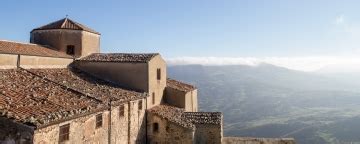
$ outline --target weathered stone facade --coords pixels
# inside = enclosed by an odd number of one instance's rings
[[[198,112],[197,95],[197,88],[191,85],[167,78],[166,63],[159,53],[143,54],[132,54],[122,53],[104,54],[100,53],[100,33],[95,31],[69,19],[66,18],[32,30],[31,35],[31,44],[19,43],[7,41],[0,41],[0,143],[37,143],[41,144],[60,143],[73,143],[80,144],[95,143],[140,144],[146,143],[155,144],[191,144],[195,143],[204,144],[236,143],[257,144],[257,142],[268,144],[291,144],[296,143],[291,139],[257,139],[223,138],[223,118],[220,112]]]

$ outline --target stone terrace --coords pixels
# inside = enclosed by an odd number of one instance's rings
[[[141,93],[129,90],[123,89],[115,84],[100,79],[90,75],[80,70],[73,68],[69,69],[30,69],[30,71],[45,78],[58,83],[65,86],[100,100],[104,102],[108,102],[110,96],[113,104],[117,104],[144,98],[147,96],[145,93]]]
[[[25,123],[39,127],[49,123],[63,120],[81,114],[102,110],[106,108],[100,101],[77,92],[66,88],[62,86],[32,74],[25,70],[21,69],[13,69],[11,70],[0,70],[0,116],[12,119],[18,122]]]

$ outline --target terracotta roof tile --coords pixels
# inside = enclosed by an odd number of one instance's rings
[[[29,69],[36,74],[65,86],[83,93],[87,95],[98,99],[104,102],[108,102],[110,95],[112,99],[113,104],[126,102],[129,101],[139,99],[146,97],[144,93],[137,92],[125,89],[113,83],[108,82],[95,77],[75,68],[69,68],[65,69]]]
[[[167,87],[169,87],[177,90],[184,91],[186,92],[191,91],[196,89],[196,87],[182,82],[172,79],[168,78],[167,81]]]
[[[63,120],[77,115],[100,110],[106,108],[100,101],[77,92],[68,89],[62,86],[37,76],[22,69],[14,69],[10,70],[0,70],[0,116],[9,118],[22,123],[28,123],[32,125],[39,126],[45,125],[51,122]]]
[[[72,20],[68,18],[64,18],[64,19],[59,20],[46,25],[42,26],[38,28],[33,29],[32,31],[38,30],[42,30],[59,29],[63,29],[80,30],[87,31],[92,33],[99,34],[101,33],[97,32],[94,30],[83,25]]]
[[[171,106],[167,105],[158,105],[148,110],[148,112],[152,113],[171,122],[175,123],[183,127],[193,129],[196,127],[189,121],[188,121],[182,117],[182,116],[185,111],[184,109]]]
[[[209,124],[220,125],[222,121],[222,113],[220,112],[185,112],[183,115],[184,118],[190,121],[195,124]]]
[[[139,54],[131,53],[107,53],[109,54],[101,53],[96,53],[92,54],[83,58],[79,59],[79,61],[87,61],[106,62],[126,62],[141,63],[145,63],[149,61],[156,56],[160,54],[156,53],[152,53],[144,54],[137,53]]]
[[[34,44],[29,44],[13,42],[0,40],[0,55],[1,53],[8,54],[17,54],[28,55],[37,56],[56,57],[71,58],[73,57],[64,53],[59,52],[43,46]]]

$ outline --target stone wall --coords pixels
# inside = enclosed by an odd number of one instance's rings
[[[151,144],[190,144],[194,143],[194,130],[187,128],[185,128],[175,123],[168,121],[167,120],[156,115],[151,113],[146,114],[148,118],[147,125],[147,129],[148,143]],[[158,131],[154,131],[154,123],[158,123]]]
[[[76,61],[74,64],[75,67],[87,72],[96,76],[112,82],[116,83],[125,87],[125,88],[129,88],[141,91],[147,92],[148,85],[147,81],[148,77],[147,64],[145,63],[127,63],[105,62],[94,62],[80,61]]]
[[[10,54],[0,54],[0,69],[10,69],[15,68],[17,67],[18,55]]]
[[[30,42],[33,43],[52,47],[55,50],[66,53],[67,45],[74,45],[75,47],[75,56],[79,57],[80,55],[81,57],[82,39],[82,31],[77,30],[61,29],[63,30],[56,29],[52,29],[54,30],[36,30],[31,32]]]
[[[100,35],[92,33],[85,31],[83,31],[82,34],[82,50],[81,54],[82,56],[86,56],[92,53],[99,53],[100,51]]]
[[[163,98],[166,85],[167,75],[166,63],[162,58],[160,55],[156,55],[149,63],[148,70],[148,84],[149,82],[148,88],[148,92],[149,94],[147,106],[150,108],[157,105],[158,105],[164,102]],[[161,73],[160,80],[157,79],[157,69],[161,69]],[[153,101],[153,94],[155,95],[154,98],[154,104]]]
[[[89,32],[77,30],[63,29],[54,29],[52,30],[38,30],[32,31],[31,35],[30,42],[51,47],[58,51],[66,53],[67,47],[67,45],[71,45],[75,46],[75,56],[78,57],[85,56],[91,53],[96,53],[100,52],[100,35],[91,33]]]
[[[32,56],[24,55],[4,54],[0,54],[0,69],[12,69],[17,67],[18,63],[19,63],[20,67],[25,68],[65,68],[74,61],[70,58],[60,58],[52,57]]]
[[[197,112],[198,108],[197,97],[197,91],[196,89],[192,91],[187,92],[178,90],[170,87],[166,87],[165,92],[165,102],[169,104],[180,108],[184,108],[186,112]]]
[[[221,144],[222,142],[223,132],[222,123],[221,125],[203,124],[195,124],[196,128],[195,133],[195,143],[198,144]]]
[[[25,68],[65,68],[74,61],[70,58],[63,58],[49,57],[31,56],[21,55],[20,58],[20,67]]]
[[[32,127],[16,123],[6,118],[0,117],[0,142],[1,144],[3,143],[7,144],[8,143],[12,144],[13,143],[25,144],[32,143],[33,139],[34,128]]]
[[[294,139],[292,138],[258,138],[240,137],[224,137],[223,139],[223,143],[226,144],[294,144],[296,143]]]
[[[84,143],[108,143],[108,130],[109,115],[109,111],[102,111],[97,113],[96,113],[85,116],[75,119],[56,124],[43,128],[42,128],[35,130],[34,135],[34,143],[39,144],[43,144],[58,143],[59,141],[59,130],[60,126],[67,124],[70,124],[70,131],[69,140],[64,143],[70,144],[75,143],[79,144]],[[96,128],[96,115],[102,113],[103,115],[103,120],[102,127]]]

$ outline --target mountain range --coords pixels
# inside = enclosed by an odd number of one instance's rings
[[[264,63],[256,66],[240,65],[207,66],[199,65],[185,65],[169,66],[168,71],[169,77],[179,79],[185,82],[196,85],[199,90],[198,98],[200,111],[218,111],[223,112],[224,118],[224,136],[267,137],[271,138],[284,137],[294,137],[299,144],[360,143],[360,138],[358,135],[360,132],[360,89],[358,88],[360,83],[360,75],[353,73],[335,73],[305,72],[292,70]]]

